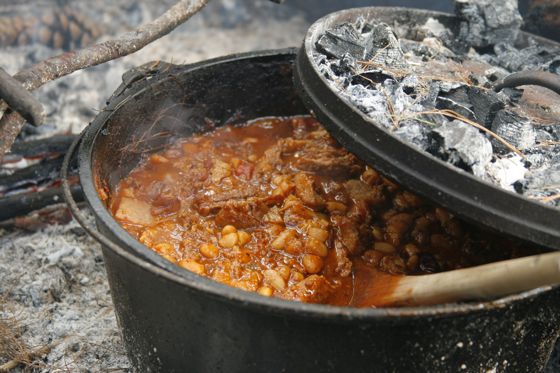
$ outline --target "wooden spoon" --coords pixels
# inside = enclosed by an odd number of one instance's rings
[[[504,261],[463,269],[449,271],[435,274],[412,276],[402,276],[384,275],[374,276],[372,280],[357,291],[352,306],[425,305],[471,300],[491,299],[549,285],[560,284],[560,252],[549,253]]]

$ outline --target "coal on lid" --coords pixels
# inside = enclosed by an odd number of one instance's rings
[[[390,25],[358,19],[354,22],[335,25],[317,38],[313,55],[318,70],[327,80],[333,90],[370,118],[372,123],[385,128],[404,141],[476,176],[501,187],[556,206],[560,204],[560,147],[560,98],[543,88],[519,89],[505,89],[498,93],[491,89],[496,81],[513,72],[524,70],[545,70],[555,73],[560,73],[560,50],[531,42],[523,48],[516,47],[516,42],[522,21],[517,8],[517,1],[457,0],[456,5],[457,17],[462,21],[455,33],[433,18],[420,25]],[[539,101],[545,96],[548,106]],[[418,35],[422,35],[421,40],[411,40]],[[398,38],[396,33],[411,37]]]

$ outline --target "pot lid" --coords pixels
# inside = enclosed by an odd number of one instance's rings
[[[503,103],[495,103],[496,93],[477,85],[434,78],[428,81],[439,81],[435,97],[428,92],[421,99],[433,100],[423,108],[403,109],[403,105],[419,105],[415,85],[422,86],[421,75],[410,72],[405,65],[407,61],[395,36],[387,24],[398,27],[401,33],[413,23],[423,25],[432,23],[434,28],[459,32],[459,20],[455,16],[437,12],[398,8],[369,7],[344,10],[330,14],[318,20],[309,28],[296,60],[294,72],[295,85],[304,103],[331,134],[346,148],[390,178],[469,221],[496,231],[554,249],[560,249],[560,208],[545,204],[517,192],[511,186],[501,187],[489,181],[489,177],[484,177],[483,159],[497,169],[496,162],[512,162],[523,167],[528,157],[504,138],[494,133],[496,120],[480,125],[477,110],[493,116],[511,114],[504,108],[503,101],[512,100],[517,91],[511,90],[497,98]],[[488,100],[481,108],[461,107],[457,94],[471,95],[471,91]],[[560,48],[560,44],[535,36],[531,37],[541,44],[553,48]],[[424,148],[416,143],[415,135],[431,143]],[[512,166],[509,171],[522,178],[525,171]],[[520,32],[517,40],[526,40],[529,34]],[[368,44],[361,45],[355,38],[364,38]],[[397,111],[403,114],[399,121],[394,120]],[[434,52],[427,46],[425,54]],[[411,113],[421,113],[411,119]],[[473,120],[469,119],[469,114],[474,112]],[[368,89],[378,90],[373,95]],[[407,50],[415,46],[405,45]],[[390,102],[394,98],[399,102]]]

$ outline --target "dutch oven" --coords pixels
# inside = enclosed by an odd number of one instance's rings
[[[296,50],[291,49],[236,55],[207,61],[193,65],[149,64],[127,73],[121,86],[110,99],[107,106],[83,133],[80,144],[74,143],[65,161],[67,165],[74,150],[78,151],[79,173],[86,200],[91,208],[98,230],[90,228],[72,200],[66,183],[66,197],[78,221],[101,243],[117,318],[129,359],[137,372],[275,372],[448,371],[540,371],[545,366],[560,330],[560,288],[545,287],[491,301],[420,307],[364,309],[300,303],[265,297],[221,284],[187,271],[167,261],[134,239],[115,221],[98,194],[97,189],[100,185],[110,191],[148,154],[159,150],[169,142],[225,124],[234,124],[265,116],[291,116],[309,113],[297,94],[292,77]]]

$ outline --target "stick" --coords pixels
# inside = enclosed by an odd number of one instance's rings
[[[204,7],[209,0],[181,0],[158,18],[151,22],[141,26],[134,31],[127,33],[116,39],[104,42],[76,51],[67,52],[40,62],[35,65],[16,74],[14,78],[21,82],[24,88],[30,91],[35,89],[50,81],[69,74],[75,71],[107,62],[133,53],[170,32]],[[16,112],[7,112],[0,121],[0,162],[15,140],[26,121]]]
[[[26,119],[30,123],[35,126],[39,126],[44,121],[45,113],[42,104],[27,90],[22,86],[20,82],[7,73],[4,69],[0,68],[0,98],[4,100],[12,110],[16,111]]]

